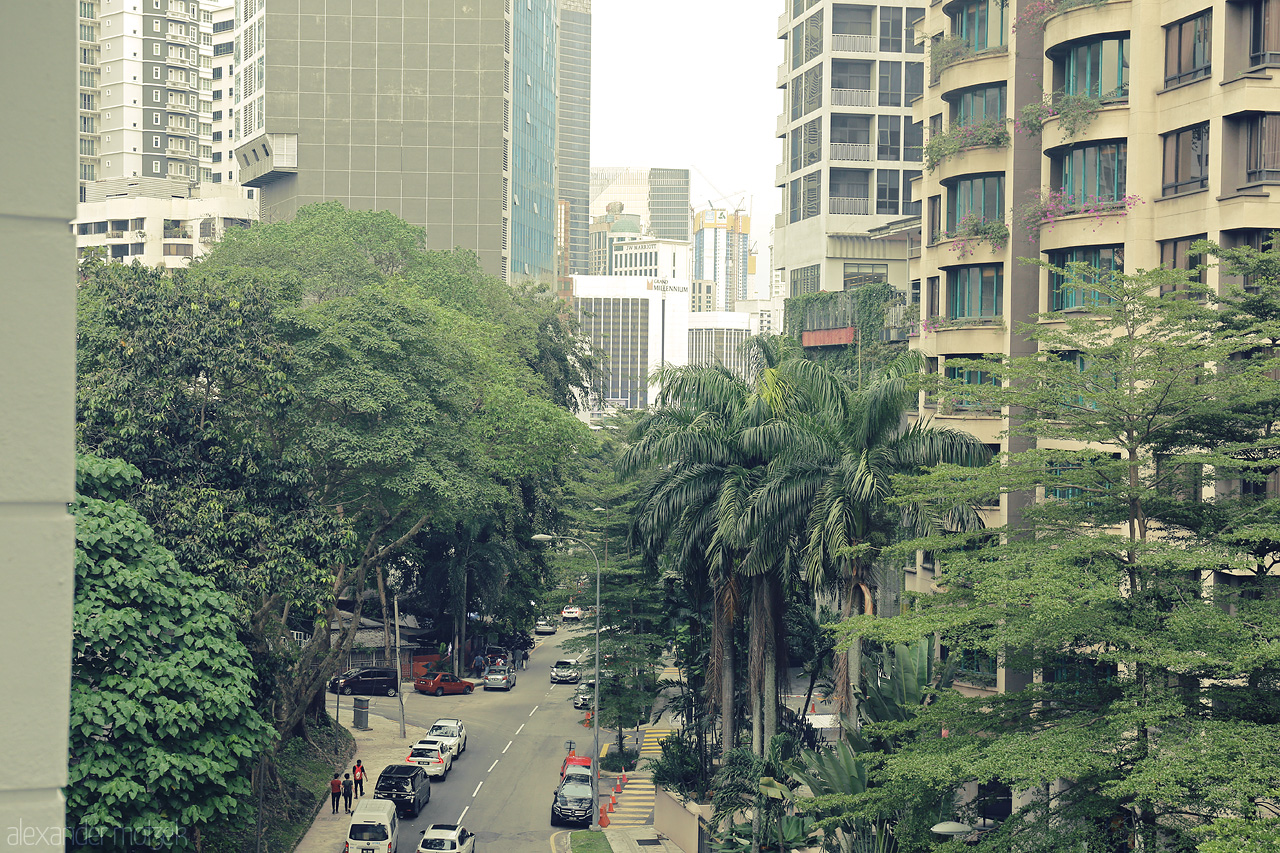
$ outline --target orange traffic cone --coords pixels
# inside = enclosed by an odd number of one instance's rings
[[[600,827],[607,828],[611,821],[607,816],[605,811],[605,807],[601,806],[599,817],[597,822]]]
[[[812,702],[811,704],[811,708],[810,713],[816,713],[816,702]]]
[[[627,779],[625,771],[621,774],[620,779],[622,785],[628,784],[627,783]]]

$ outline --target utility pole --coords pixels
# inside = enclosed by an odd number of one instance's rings
[[[402,684],[402,673],[400,635],[400,624],[397,593],[394,598],[394,613],[396,625],[395,638],[397,685],[397,694],[400,712],[400,738],[405,739],[406,731]]]

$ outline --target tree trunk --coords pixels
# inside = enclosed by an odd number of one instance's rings
[[[384,633],[384,660],[390,661],[392,654],[391,648],[392,642],[390,614],[387,599],[385,581],[380,564],[374,569],[381,608],[381,615]]]

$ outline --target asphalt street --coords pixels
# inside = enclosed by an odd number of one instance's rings
[[[527,671],[519,671],[516,685],[509,691],[477,689],[471,696],[424,696],[409,688],[404,695],[406,724],[427,728],[439,717],[457,717],[463,721],[468,731],[467,748],[455,761],[445,781],[433,780],[431,799],[418,818],[402,823],[397,853],[414,853],[422,831],[434,823],[461,823],[477,835],[477,848],[517,851],[547,850],[550,836],[561,829],[550,827],[550,806],[568,741],[575,741],[578,753],[590,753],[592,732],[581,724],[585,712],[572,709],[573,684],[550,685],[549,667],[561,654],[560,643],[570,635],[563,626],[557,634],[538,638],[539,644],[531,653]],[[383,697],[370,701],[370,712],[399,721],[397,700]],[[343,696],[342,716],[350,714],[347,698]],[[370,767],[371,785],[382,768]]]

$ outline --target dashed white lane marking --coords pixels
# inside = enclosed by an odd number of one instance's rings
[[[509,741],[507,745],[503,749],[501,754],[506,754],[507,751],[513,743],[513,741]]]
[[[517,730],[515,733],[517,735],[521,732],[524,727],[525,724],[522,724]]]
[[[500,763],[496,759],[486,772],[490,772],[496,767],[497,763]]]
[[[473,793],[473,799],[478,793],[478,792],[484,783],[482,780],[477,786],[477,787]]]
[[[534,707],[530,712],[528,717],[532,717],[535,712],[537,711],[539,706],[534,706]]]
[[[469,810],[469,806],[464,808],[459,817],[457,821],[458,824],[461,824],[464,817]]]

